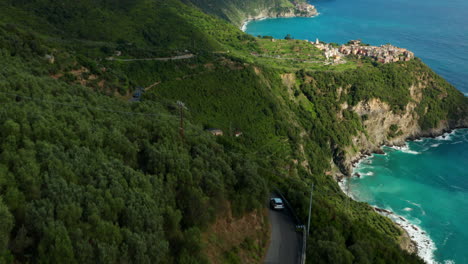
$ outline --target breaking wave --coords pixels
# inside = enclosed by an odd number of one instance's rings
[[[410,146],[409,148],[408,144],[403,145],[405,146],[393,146],[390,148],[397,150],[398,150],[404,153],[415,155],[421,154],[421,153],[410,149]]]

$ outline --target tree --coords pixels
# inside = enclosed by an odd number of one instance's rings
[[[38,263],[76,263],[73,250],[72,244],[65,227],[61,222],[52,222],[46,229],[43,238],[40,243],[38,247],[39,251],[39,259]]]
[[[2,259],[2,255],[6,252],[11,230],[13,227],[14,220],[12,215],[0,197],[0,220],[1,218],[0,225],[0,260]]]

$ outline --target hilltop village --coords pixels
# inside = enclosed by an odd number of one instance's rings
[[[379,62],[384,63],[388,63],[402,61],[408,61],[414,58],[414,53],[403,48],[399,48],[389,44],[379,46],[371,46],[362,44],[360,40],[352,40],[345,44],[338,47],[334,46],[329,43],[322,43],[317,38],[315,42],[310,41],[308,42],[324,52],[324,54],[327,60],[333,60],[334,63],[344,63],[343,57],[349,55],[354,55],[372,58]]]

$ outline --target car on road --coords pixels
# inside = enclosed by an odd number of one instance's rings
[[[270,201],[270,205],[271,209],[276,210],[283,210],[284,208],[284,204],[281,198],[271,198]]]

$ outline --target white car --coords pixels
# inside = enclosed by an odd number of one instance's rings
[[[270,201],[270,205],[273,210],[280,210],[284,209],[284,204],[281,198],[271,198]]]

